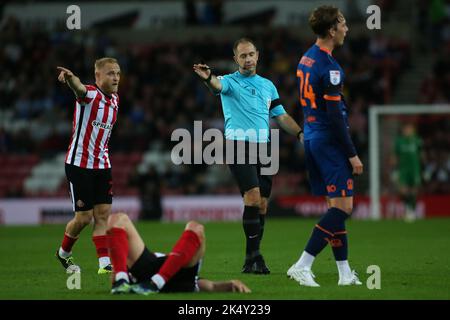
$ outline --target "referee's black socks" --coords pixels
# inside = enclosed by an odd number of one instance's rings
[[[263,214],[259,214],[260,224],[260,234],[259,239],[260,237],[260,241],[261,243],[263,236],[264,232],[265,220],[265,216],[267,215]]]
[[[246,238],[246,260],[251,259],[259,255],[260,236],[261,228],[260,220],[259,207],[255,206],[245,206],[243,216],[243,225],[244,231]]]

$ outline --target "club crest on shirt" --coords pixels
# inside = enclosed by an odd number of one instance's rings
[[[339,84],[341,79],[340,72],[339,70],[330,70],[330,81],[333,85],[337,85]]]

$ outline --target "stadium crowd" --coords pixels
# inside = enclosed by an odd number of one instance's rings
[[[443,0],[435,0],[431,1],[417,0],[417,26],[422,52],[429,52],[432,58],[432,67],[428,75],[423,79],[421,87],[419,103],[448,103],[450,100],[450,3]]]
[[[208,93],[192,71],[192,63],[204,61],[214,68],[216,74],[230,73],[235,70],[232,54],[233,38],[206,38],[201,41],[159,42],[124,46],[100,32],[81,33],[57,32],[48,33],[42,30],[24,31],[18,21],[11,17],[2,27],[0,35],[0,67],[2,71],[0,82],[0,100],[2,112],[10,112],[15,126],[0,124],[0,154],[36,154],[43,159],[66,150],[71,131],[74,99],[71,91],[57,83],[56,65],[67,66],[86,83],[93,83],[92,65],[96,58],[102,56],[115,56],[120,63],[123,74],[119,90],[121,99],[119,117],[110,141],[110,154],[135,152],[143,153],[149,149],[169,153],[175,143],[171,141],[171,133],[178,128],[192,129],[194,120],[203,120],[203,130],[213,127],[223,129],[223,118],[219,99]],[[333,53],[346,71],[345,94],[350,112],[351,132],[362,159],[366,159],[368,147],[367,112],[369,105],[390,103],[400,76],[410,65],[410,44],[399,39],[385,37],[379,34],[373,37],[361,36],[349,38],[344,47]],[[265,34],[248,34],[258,45],[262,58],[259,62],[258,72],[276,83],[285,109],[296,119],[300,119],[301,113],[298,107],[295,67],[302,54],[310,45],[313,39],[300,39],[283,28],[269,28]],[[177,168],[158,173],[163,192],[190,194],[237,192],[228,172],[203,165],[183,165]],[[294,138],[280,133],[280,179],[290,176],[293,184],[287,186],[280,183],[280,189],[274,188],[275,193],[290,194],[307,193],[309,189],[305,174],[302,148]],[[136,177],[130,173],[130,187],[136,186]],[[442,89],[445,96],[449,91]]]
[[[435,194],[450,194],[450,155],[448,149],[450,141],[450,121],[447,119],[431,119],[424,121],[419,127],[419,136],[422,136],[424,144],[423,151],[424,155],[423,168],[423,187],[421,191],[424,193]]]

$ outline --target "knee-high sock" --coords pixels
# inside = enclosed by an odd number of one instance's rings
[[[266,216],[265,214],[261,214],[259,215],[260,221],[260,234],[259,239],[260,237],[260,242],[262,241],[264,232],[265,220],[265,216]]]
[[[66,258],[67,258],[68,255],[69,257],[73,246],[78,239],[78,237],[74,238],[65,233],[62,242],[61,247],[64,252],[67,256],[63,257]],[[59,253],[61,257],[61,249]]]
[[[107,235],[103,235],[101,236],[93,236],[92,239],[95,245],[98,258],[104,257],[108,257],[108,237]]]
[[[197,234],[190,230],[185,230],[169,254],[166,260],[159,270],[158,273],[164,280],[166,283],[170,279],[183,267],[191,260],[196,253],[200,247],[201,242]]]
[[[336,261],[344,261],[348,259],[348,244],[347,233],[345,225],[345,220],[350,216],[340,209],[334,208],[334,213],[339,219],[333,231],[334,237],[330,240],[330,244],[332,248],[334,256]]]
[[[246,238],[246,259],[250,259],[260,254],[259,252],[260,238],[260,226],[259,207],[253,206],[245,206],[243,216],[243,227]]]
[[[340,214],[344,212],[343,211],[333,207],[329,208],[327,212],[316,225],[308,242],[306,246],[305,251],[314,256],[318,254],[324,249],[328,242],[332,240],[334,236],[334,232],[341,226],[343,220],[343,216]]]
[[[99,265],[100,269],[105,267],[111,263],[110,260],[108,250],[108,235],[103,235],[99,236],[93,236],[92,239],[95,245],[98,259],[99,259]]]
[[[112,261],[113,266],[113,270],[115,275],[120,272],[124,272],[127,273],[127,260],[129,249],[128,236],[125,230],[121,228],[111,228],[108,232],[109,254]]]
[[[332,248],[334,256],[336,261],[344,261],[348,259],[348,245],[347,232],[348,231],[344,230],[335,233],[333,239],[331,239],[330,244]]]

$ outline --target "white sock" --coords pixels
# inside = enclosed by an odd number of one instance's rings
[[[159,289],[160,289],[164,286],[166,282],[162,276],[158,274],[156,274],[152,276],[151,280],[155,283],[158,288]]]
[[[118,272],[115,276],[115,281],[118,281],[122,279],[127,280],[125,281],[129,282],[129,277],[127,272]]]
[[[304,268],[311,269],[312,265],[314,261],[315,257],[305,251],[303,251],[302,255],[296,263],[296,267],[299,268]]]
[[[99,260],[99,266],[100,268],[104,268],[110,264],[111,264],[110,260],[111,259],[107,256],[104,257],[100,257]]]
[[[65,259],[71,256],[72,253],[71,252],[67,252],[62,249],[62,247],[60,247],[59,250],[58,255],[59,253],[59,256]]]
[[[340,278],[349,276],[351,274],[351,270],[349,265],[348,260],[344,260],[342,261],[336,261],[337,267],[338,267],[339,275]]]

